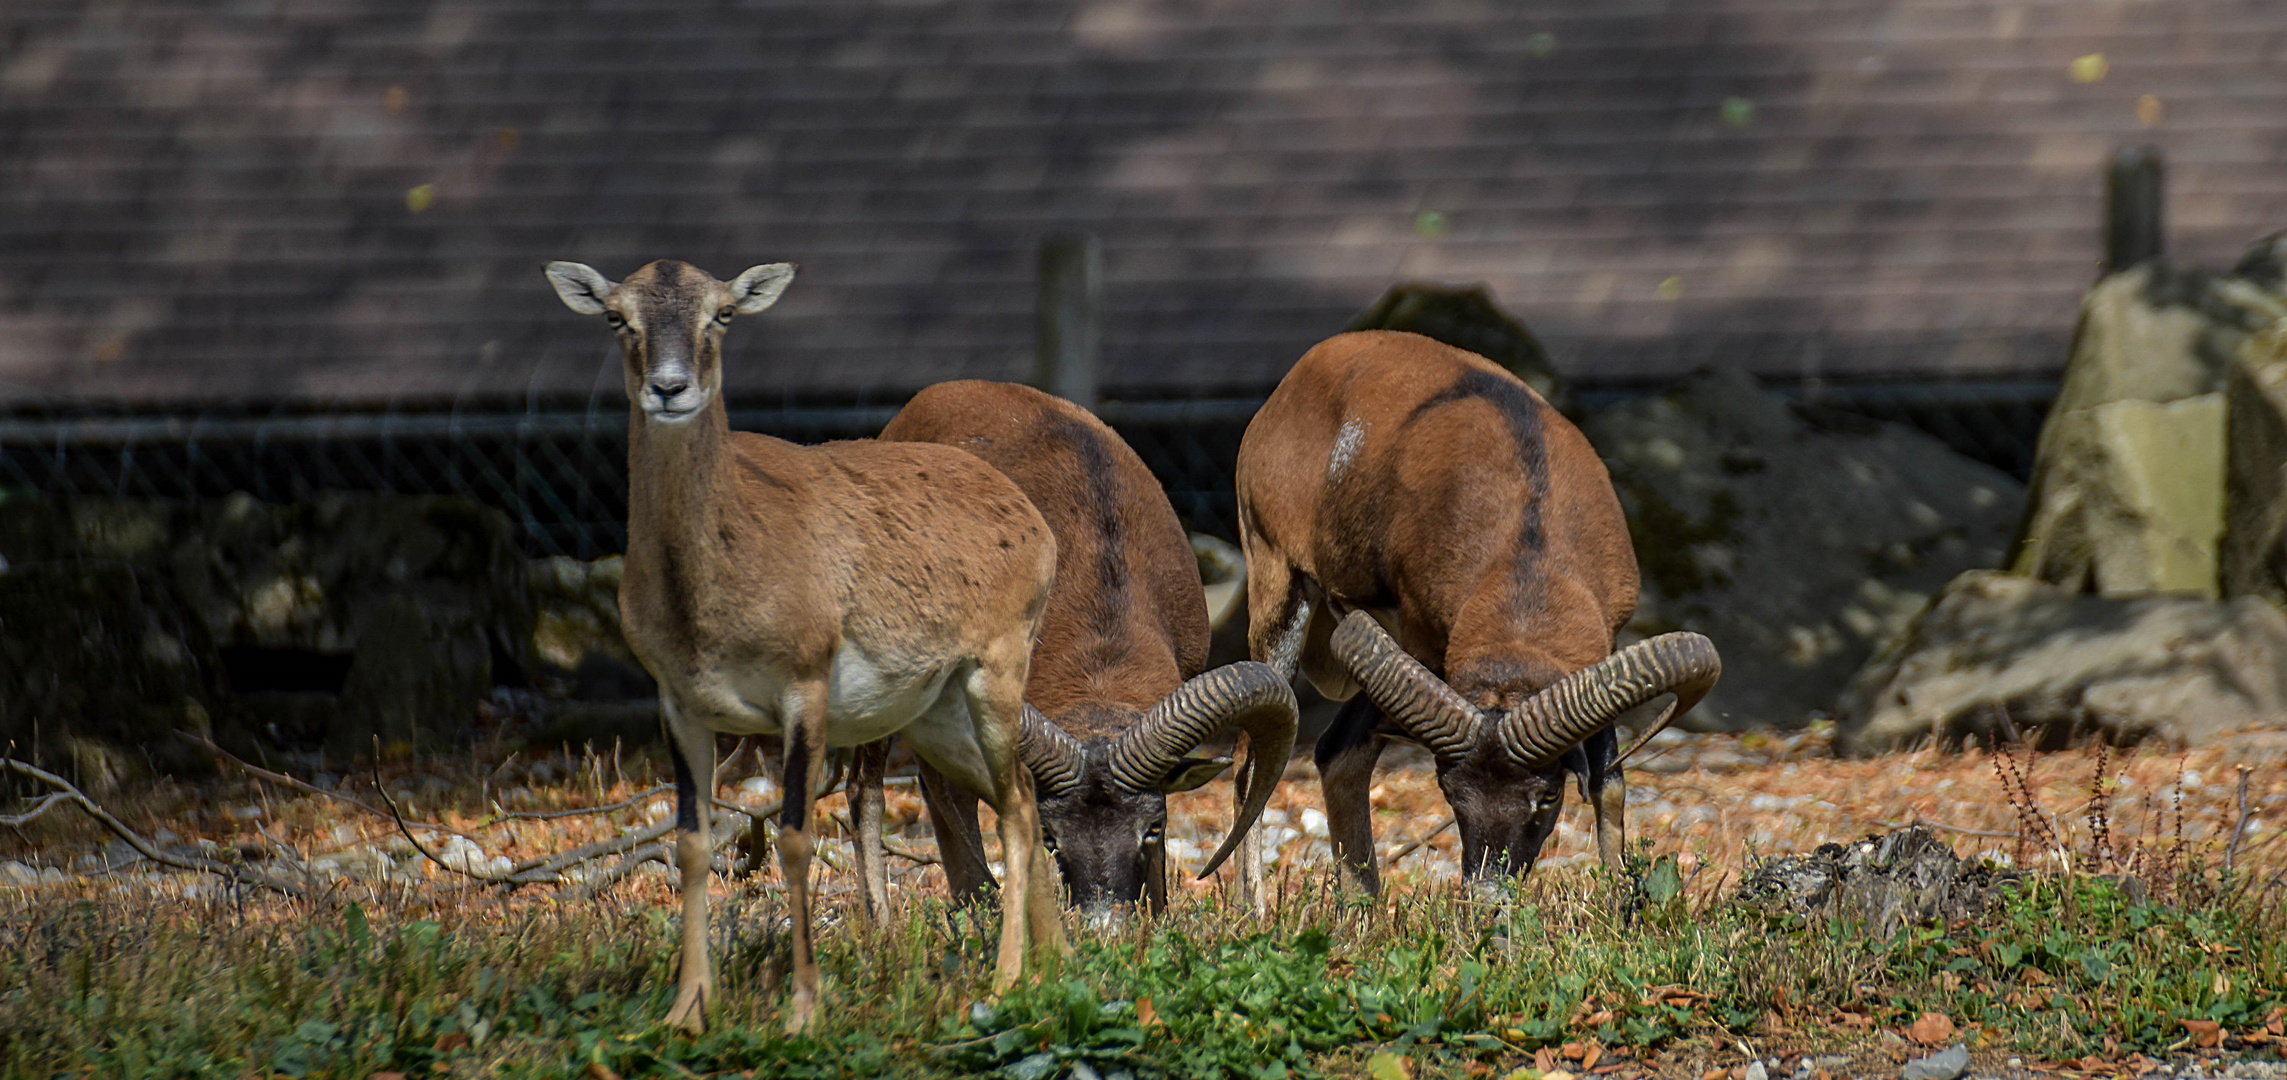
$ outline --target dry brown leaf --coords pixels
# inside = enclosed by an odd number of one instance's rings
[[[1158,1026],[1161,1022],[1152,999],[1147,997],[1137,999],[1137,1012],[1138,1022],[1141,1027],[1148,1028]]]
[[[1926,1012],[1909,1027],[1906,1033],[1913,1041],[1925,1046],[1937,1046],[1951,1040],[1957,1031],[1953,1021],[1944,1013]]]
[[[2178,1021],[2190,1034],[2195,1046],[2202,1048],[2215,1048],[2220,1046],[2222,1039],[2221,1025],[2217,1021],[2207,1020],[2185,1019]]]
[[[1589,1043],[1580,1059],[1580,1066],[1583,1071],[1593,1070],[1603,1053],[1601,1045],[1596,1043]]]

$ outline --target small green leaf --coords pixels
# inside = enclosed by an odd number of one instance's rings
[[[1412,1080],[1412,1063],[1410,1058],[1387,1052],[1377,1052],[1370,1057],[1367,1071],[1372,1080]]]
[[[359,904],[353,902],[348,907],[344,914],[346,940],[353,951],[361,954],[369,947],[371,939],[368,921]]]

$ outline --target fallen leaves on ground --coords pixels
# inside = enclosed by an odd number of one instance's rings
[[[1907,1036],[1915,1042],[1925,1046],[1939,1046],[1951,1041],[1956,1033],[1956,1026],[1950,1017],[1942,1013],[1930,1012],[1922,1014],[1907,1030]]]

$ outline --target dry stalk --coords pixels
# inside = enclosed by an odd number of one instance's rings
[[[2227,846],[2223,867],[2224,873],[2228,875],[2233,871],[2246,829],[2250,814],[2248,803],[2248,788],[2251,769],[2244,764],[2237,766],[2237,811],[2231,836]]]

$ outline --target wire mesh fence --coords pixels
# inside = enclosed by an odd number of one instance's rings
[[[329,491],[459,495],[501,510],[515,523],[527,554],[594,558],[624,550],[627,498],[626,411],[617,401],[593,399],[585,402],[533,403],[520,411],[233,413],[162,414],[111,412],[70,405],[19,407],[0,418],[0,495],[158,499],[209,498],[241,491],[268,502],[295,502]],[[1776,386],[1774,390],[1808,405],[1918,428],[1963,454],[2023,479],[2029,472],[2039,425],[2056,388],[2047,382]],[[1234,471],[1241,438],[1262,397],[1106,401],[1098,409],[1161,480],[1178,515],[1195,531],[1236,538]],[[873,436],[896,412],[897,403],[755,406],[732,403],[732,427],[808,443]],[[1578,395],[1583,409],[1599,408],[1649,391],[1593,388]]]

